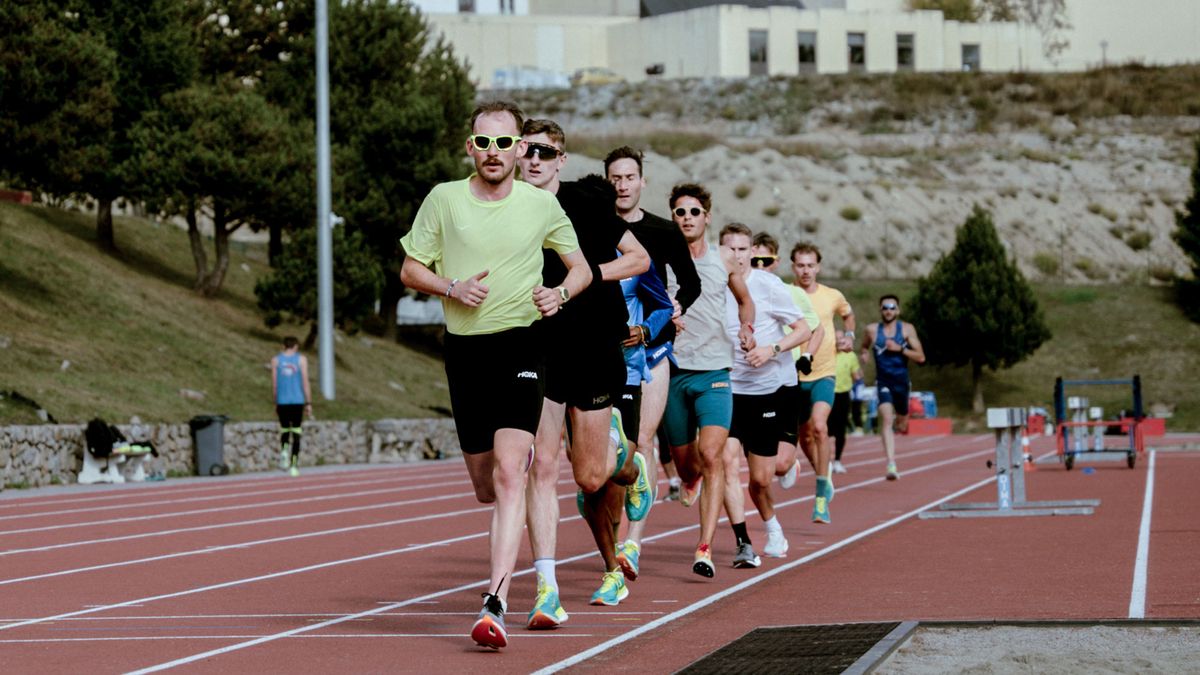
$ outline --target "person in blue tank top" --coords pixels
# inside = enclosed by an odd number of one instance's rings
[[[908,361],[920,364],[924,363],[925,356],[915,328],[899,319],[900,310],[898,297],[888,293],[880,298],[881,322],[869,324],[864,332],[861,345],[863,362],[867,360],[870,354],[874,353],[881,438],[887,460],[886,476],[888,480],[898,480],[899,474],[895,460],[895,446],[894,429],[906,434],[910,385],[908,369]]]
[[[298,461],[302,431],[302,421],[305,414],[312,415],[311,397],[306,356],[299,353],[297,338],[289,336],[283,339],[284,350],[272,359],[271,364],[273,397],[280,426],[280,468],[289,471],[291,476],[299,476]]]

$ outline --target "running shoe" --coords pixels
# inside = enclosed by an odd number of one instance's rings
[[[668,494],[665,498],[666,501],[680,501],[681,497],[681,486],[678,484],[669,484],[669,489]]]
[[[755,552],[752,546],[749,542],[740,542],[737,547],[737,551],[733,559],[732,567],[742,569],[759,567],[761,563],[761,559]]]
[[[289,470],[291,456],[290,443],[286,443],[281,447],[279,462],[279,469],[285,471]]]
[[[625,510],[630,522],[635,522],[644,520],[650,511],[653,501],[652,487],[649,481],[645,460],[640,453],[634,452],[633,460],[637,466],[639,473],[634,483],[628,486],[625,492]]]
[[[797,481],[800,473],[800,467],[799,460],[795,460],[784,475],[779,477],[780,486],[785,489],[789,489],[793,487]]]
[[[817,482],[817,494],[825,497],[830,504],[834,497],[836,490],[831,475],[824,477],[824,480],[818,479]]]
[[[590,603],[592,605],[616,606],[621,601],[628,597],[629,592],[621,570],[614,570],[603,575],[601,587],[593,594]]]
[[[681,485],[680,502],[684,507],[690,507],[699,497],[703,487],[703,477],[698,475],[694,482],[690,484],[685,484]]]
[[[529,612],[527,626],[530,630],[545,629],[554,629],[569,618],[567,613],[561,605],[557,590],[545,583],[539,575],[537,587],[537,593],[533,609]]]
[[[618,546],[617,555],[617,560],[625,577],[629,581],[634,581],[638,578],[639,570],[640,546],[631,540],[626,540],[622,545]]]
[[[715,575],[715,569],[712,562],[711,551],[710,547],[705,544],[701,544],[697,549],[694,556],[693,573],[712,579]]]
[[[298,456],[292,456],[290,464],[289,475],[292,477],[297,477],[300,473],[298,467]]]
[[[887,480],[892,481],[896,481],[899,477],[899,473],[896,465],[894,462],[887,465],[887,471],[886,476]]]
[[[770,557],[782,557],[788,552],[789,544],[783,533],[781,528],[774,530],[768,529],[767,533],[768,539],[764,549],[764,554]]]
[[[835,460],[833,464],[833,472],[837,474],[845,474],[848,472],[844,465],[839,461]]]
[[[508,643],[503,617],[506,610],[504,603],[498,596],[490,593],[483,593],[483,607],[471,631],[471,637],[478,645],[495,649],[506,647]]]
[[[817,496],[814,501],[814,507],[812,515],[812,520],[814,523],[827,524],[831,523],[827,498],[823,496]]]
[[[617,456],[616,463],[613,475],[620,471],[624,465],[630,448],[630,444],[624,432],[622,416],[620,410],[613,406],[610,421],[610,439],[616,444],[617,450]]]

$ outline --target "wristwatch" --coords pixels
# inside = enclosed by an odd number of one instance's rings
[[[560,304],[566,304],[570,298],[570,293],[568,289],[564,286],[560,286],[555,289],[558,291],[561,300]]]
[[[772,350],[774,355],[778,355],[781,351],[781,346],[777,343],[773,343],[772,346]]]

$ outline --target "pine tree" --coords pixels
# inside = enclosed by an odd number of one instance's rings
[[[1008,368],[1023,360],[1052,337],[1030,286],[1015,264],[1008,259],[989,212],[977,206],[957,232],[955,247],[936,262],[928,276],[918,280],[918,288],[910,312],[921,336],[928,363],[938,365],[971,366],[973,389],[973,411],[983,413],[982,369]]]
[[[1200,137],[1195,142],[1196,155],[1196,164],[1192,173],[1192,194],[1184,206],[1184,210],[1176,212],[1177,229],[1173,235],[1174,239],[1191,261],[1191,278],[1182,278],[1176,281],[1177,302],[1191,321],[1200,322]]]

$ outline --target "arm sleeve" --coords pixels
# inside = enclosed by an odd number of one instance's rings
[[[686,240],[681,232],[675,230],[671,236],[671,243],[669,247],[670,256],[668,262],[676,278],[679,288],[675,297],[684,312],[690,307],[699,296],[701,291],[701,282],[690,253]]]
[[[643,323],[649,327],[651,340],[657,337],[663,328],[670,320],[673,313],[673,304],[651,262],[651,268],[638,276],[637,292],[643,306],[644,319]]]

